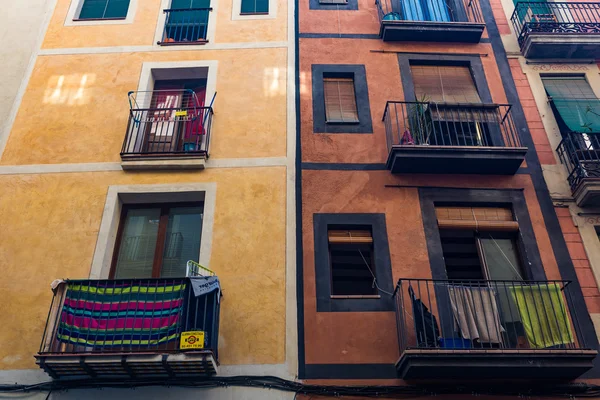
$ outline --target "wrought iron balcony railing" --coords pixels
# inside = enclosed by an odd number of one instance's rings
[[[571,132],[563,134],[563,138],[558,147],[557,152],[562,163],[566,166],[568,174],[568,181],[572,191],[576,191],[585,178],[600,178],[600,133],[586,133]]]
[[[172,108],[135,108],[131,110],[126,134],[121,151],[121,159],[142,158],[155,158],[176,156],[181,157],[208,157],[213,111],[212,107],[174,107]]]
[[[39,352],[36,357],[41,367],[55,378],[77,375],[97,376],[106,375],[123,375],[134,376],[158,374],[172,375],[175,369],[189,369],[184,374],[209,375],[216,372],[218,356],[218,343],[220,300],[220,291],[216,277],[95,280],[73,280],[60,283],[55,290]],[[211,285],[216,285],[215,290],[198,293],[194,285],[201,284],[208,285],[208,279],[212,279]]]
[[[207,42],[207,32],[208,28],[209,14],[213,8],[190,8],[188,9],[168,9],[163,11],[166,15],[166,20],[163,32],[162,38],[159,44],[163,45],[184,44],[202,44]]]
[[[511,19],[515,31],[518,37],[518,42],[522,48],[528,36],[532,34],[569,34],[600,35],[600,3],[584,2],[543,2],[519,2],[515,5],[515,9]]]
[[[449,0],[436,0],[432,1],[412,0],[376,0],[376,4],[380,21],[388,21],[386,22],[401,21],[444,22],[469,22],[484,23],[479,4],[477,0],[461,0],[457,1]]]
[[[521,142],[511,115],[511,105],[483,104],[451,104],[428,102],[417,102],[387,101],[383,119],[386,129],[388,148],[396,146],[436,146],[459,147],[521,147]]]
[[[574,302],[569,281],[454,280],[400,279],[394,293],[400,360],[397,367],[402,377],[415,378],[425,377],[470,379],[477,378],[512,378],[519,379],[556,377],[560,379],[576,377],[592,367],[592,361],[598,351],[589,347],[582,332],[580,317],[570,305]]]
[[[398,336],[400,352],[409,349],[433,350],[438,349],[485,349],[502,351],[512,349],[578,350],[586,348],[586,343],[581,335],[578,315],[570,312],[568,305],[572,300],[568,281],[518,281],[478,280],[450,281],[419,279],[400,279],[394,294],[397,311]]]

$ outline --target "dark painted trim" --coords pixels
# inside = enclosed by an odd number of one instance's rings
[[[535,191],[554,254],[562,279],[572,281],[572,298],[568,298],[569,308],[575,312],[579,318],[582,336],[587,345],[598,350],[598,338],[585,301],[582,290],[561,229],[548,188],[545,181],[539,159],[535,151],[529,151],[525,157]],[[489,0],[481,0],[480,5],[491,41],[492,47],[508,101],[512,106],[513,119],[524,145],[533,150],[535,148],[519,98],[508,60]],[[600,358],[596,356],[593,369],[581,377],[583,378],[600,378]]]
[[[334,10],[332,11],[339,10],[358,10],[358,0],[347,0],[347,4],[343,5],[327,4],[320,4],[319,0],[309,0],[309,9],[312,10]]]
[[[301,38],[322,38],[345,39],[367,39],[380,40],[379,34],[345,34],[339,33],[341,34],[329,33],[300,33],[299,36]]]
[[[395,310],[392,297],[382,291],[392,293],[394,289],[393,282],[391,260],[385,218],[385,214],[366,214],[335,213],[331,214],[313,214],[315,270],[316,299],[317,312],[374,312],[381,311],[389,312]],[[331,271],[329,255],[328,229],[330,225],[370,226],[372,231],[374,256],[374,270],[378,285],[381,289],[379,299],[331,299]]]
[[[368,93],[368,86],[365,66],[356,64],[312,64],[313,133],[354,133],[369,134],[373,133],[370,104]],[[351,124],[343,123],[327,123],[326,119],[324,89],[324,74],[348,76],[353,78],[357,109],[359,122]]]
[[[481,60],[480,55],[432,55],[412,53],[398,53],[398,60],[400,67],[401,78],[404,92],[405,101],[417,101],[414,89],[414,85],[410,65],[428,64],[431,65],[464,65],[469,67],[476,87],[483,103],[493,104],[491,95]]]
[[[386,164],[382,163],[367,163],[363,164],[355,163],[318,163],[304,162],[301,164],[301,168],[307,170],[337,170],[344,171],[357,170],[361,171],[368,170],[387,170]]]
[[[306,364],[306,371],[304,379],[398,379],[396,370],[394,364]]]
[[[491,39],[489,38],[481,38],[480,41],[480,43],[491,43]]]
[[[519,225],[519,237],[521,244],[520,248],[524,250],[524,254],[521,254],[523,268],[527,274],[526,279],[535,280],[545,280],[546,276],[541,259],[535,235],[527,207],[523,191],[518,189],[497,189],[493,190],[465,189],[420,188],[419,192],[423,223],[424,227],[433,279],[445,280],[447,277],[435,209],[435,203],[463,205],[510,206]]]
[[[299,34],[299,0],[294,0],[295,10],[294,16],[295,30],[295,92],[296,124],[295,185],[295,199],[296,213],[295,217],[296,229],[296,294],[298,357],[298,379],[305,379],[305,350],[304,327],[304,305],[303,262],[302,198],[302,178],[301,161],[302,157],[301,140],[301,119],[300,96],[300,57]]]

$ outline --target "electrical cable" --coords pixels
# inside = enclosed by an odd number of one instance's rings
[[[163,386],[189,388],[247,387],[252,387],[284,391],[309,396],[331,396],[335,397],[354,396],[373,398],[410,398],[450,394],[469,395],[477,396],[484,395],[513,396],[524,397],[538,396],[564,398],[569,397],[600,398],[600,386],[586,383],[543,385],[505,385],[501,384],[460,385],[445,386],[441,385],[416,386],[412,385],[398,386],[356,386],[312,385],[271,376],[242,376],[220,377],[219,376],[201,379],[188,377],[184,378],[158,379],[98,379],[59,380],[43,382],[32,385],[0,385],[0,392],[11,393],[37,391],[62,391],[76,389],[97,388],[101,387],[112,388],[127,388]]]

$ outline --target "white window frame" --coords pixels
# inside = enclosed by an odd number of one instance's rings
[[[104,20],[78,20],[81,10],[85,0],[71,0],[70,4],[64,24],[64,26],[87,26],[110,25],[116,25],[131,24],[133,23],[138,6],[138,0],[130,0],[129,8],[125,19],[120,19],[114,20],[110,19]]]
[[[194,197],[204,202],[199,261],[202,266],[209,267],[211,254],[215,209],[217,183],[171,184],[125,185],[109,186],[90,272],[89,279],[108,279],[110,272],[121,216],[123,204],[168,203],[180,200],[183,195],[187,198]]]
[[[231,20],[254,20],[275,19],[277,16],[277,8],[278,0],[269,0],[269,10],[268,14],[260,15],[261,14],[256,15],[252,14],[244,15],[241,14],[241,4],[242,0],[232,0],[232,13]]]
[[[163,10],[171,8],[172,0],[161,0],[161,6],[156,28],[153,45],[158,45],[158,42],[162,41],[164,29],[166,21],[166,14]],[[213,11],[209,11],[208,26],[206,40],[209,44],[213,42],[215,36],[217,17],[217,9],[216,7],[218,0],[210,0],[210,6]],[[180,46],[172,46],[166,47],[181,50],[181,46],[187,50],[191,50],[200,49],[206,47],[206,44],[192,45],[187,44]]]

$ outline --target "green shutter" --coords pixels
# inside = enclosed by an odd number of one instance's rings
[[[128,12],[130,0],[84,0],[79,16],[79,19],[93,19],[116,18],[125,18]]]
[[[583,133],[600,132],[600,100],[596,98],[594,93],[584,77],[580,76],[573,76],[569,77],[541,77],[547,93],[560,117],[569,130]]]

